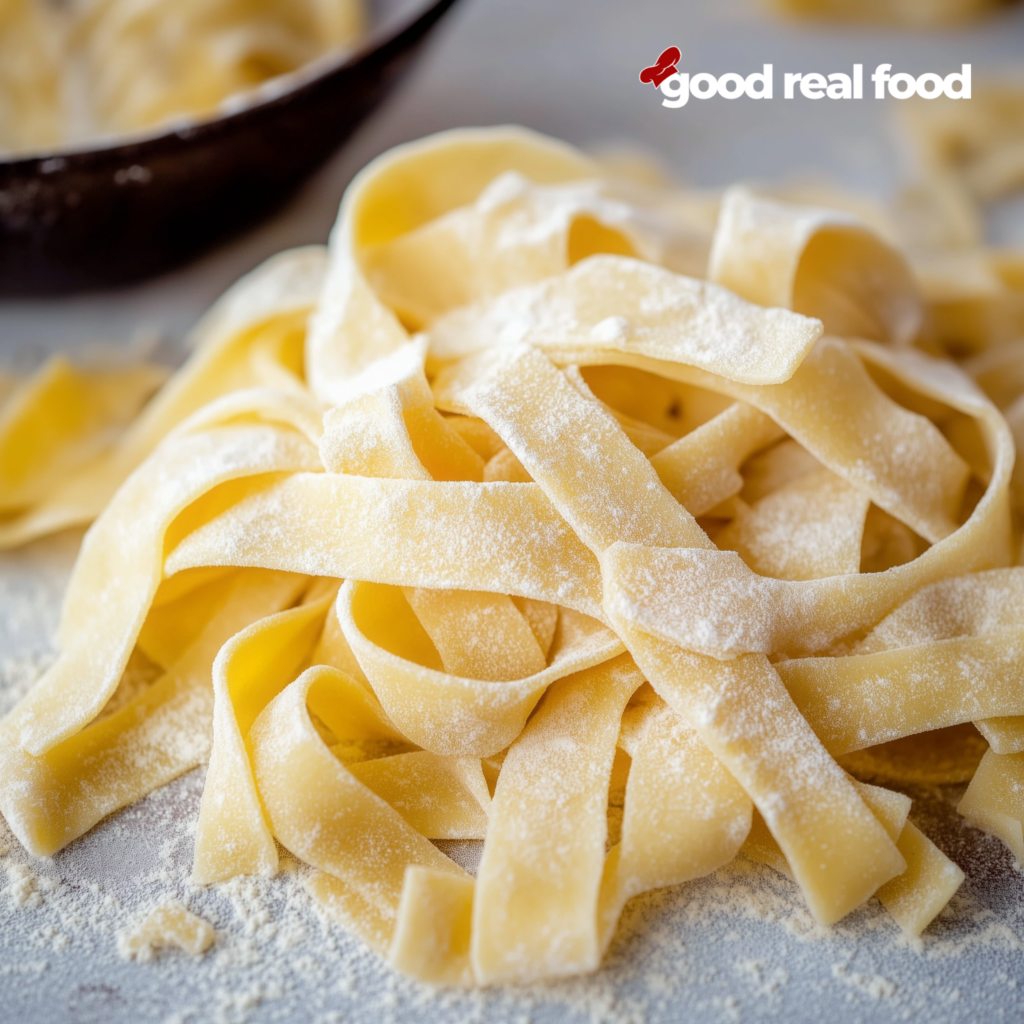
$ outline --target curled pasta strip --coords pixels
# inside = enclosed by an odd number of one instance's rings
[[[42,500],[60,483],[62,477],[101,456],[105,448],[138,414],[141,407],[166,378],[166,371],[154,366],[143,365],[121,369],[78,369],[61,356],[55,356],[11,395],[0,413],[0,514],[8,518]]]
[[[628,656],[624,656],[555,684],[505,757],[494,796],[488,833],[477,878],[471,952],[474,974],[483,983],[580,973],[595,969],[602,953],[597,908],[605,859],[607,793],[622,712],[643,678]]]
[[[751,301],[767,306],[790,309],[821,320],[827,333],[846,337],[853,336],[904,344],[912,343],[921,328],[924,313],[914,277],[902,256],[862,222],[834,211],[795,206],[757,197],[746,188],[734,187],[724,195],[708,269],[708,278]]]
[[[110,446],[82,464],[67,466],[71,453],[61,456],[67,473],[54,474],[49,486],[15,514],[0,521],[0,549],[72,526],[88,524],[101,513],[121,484],[174,428],[217,398],[244,389],[263,386],[305,397],[313,405],[300,378],[305,322],[319,292],[326,264],[323,247],[309,247],[278,254],[235,284],[211,310],[193,332],[194,354]],[[74,416],[74,409],[116,412],[111,406],[115,391],[124,416],[132,413],[123,407],[133,387],[140,399],[159,377],[159,370],[132,371],[127,382],[124,374],[98,374],[68,381],[68,371],[53,363],[25,386],[33,413],[17,416],[17,395],[0,420],[0,450],[30,454],[35,468],[47,464],[39,447],[37,423],[47,423],[46,435],[52,435],[52,426]],[[82,452],[80,437],[71,452]],[[69,386],[79,393],[69,397]]]
[[[274,836],[294,854],[320,870],[309,884],[310,890],[372,946],[386,951],[394,930],[407,869],[415,867],[463,878],[464,872],[403,819],[397,811],[356,778],[328,748],[310,720],[311,710],[337,735],[345,735],[348,727],[344,695],[337,690],[345,685],[336,672],[313,667],[273,698],[254,723],[250,737],[253,773]]]
[[[11,725],[25,749],[36,757],[79,730],[101,710],[118,683],[161,577],[163,546],[170,523],[191,504],[220,485],[254,475],[312,468],[316,451],[296,435],[261,427],[225,429],[185,436],[148,462],[126,483],[87,536],[62,609],[59,637],[63,650],[56,663],[13,713]]]
[[[311,322],[306,349],[306,363],[313,392],[334,405],[358,389],[358,374],[374,362],[401,347],[408,337],[394,313],[377,298],[363,265],[365,250],[388,243],[434,219],[472,202],[498,175],[516,172],[541,185],[593,177],[597,166],[568,146],[518,128],[449,133],[439,145],[436,139],[417,142],[396,148],[365,167],[347,189],[331,239],[332,258],[321,302]]]
[[[622,652],[624,646],[616,635],[587,616],[562,607],[550,652],[542,658],[542,668],[528,675],[489,680],[476,673],[469,679],[446,668],[434,650],[434,642],[399,590],[367,583],[348,581],[338,599],[338,619],[347,640],[378,699],[404,735],[427,750],[455,756],[470,755],[485,757],[502,751],[519,734],[541,695],[558,679],[602,663]],[[501,639],[489,631],[479,633],[479,641],[486,645]],[[389,646],[374,641],[375,634]],[[517,610],[522,626],[529,628]]]
[[[611,940],[620,912],[629,898],[647,890],[680,883],[703,876],[732,861],[751,829],[752,805],[748,795],[691,728],[661,700],[647,698],[625,709],[618,742],[630,755],[620,842],[610,849],[605,864],[599,901],[599,926],[602,951]]]
[[[273,697],[293,680],[307,660],[320,633],[331,594],[309,604],[264,618],[238,633],[223,646],[213,666],[213,744],[196,833],[193,879],[203,884],[241,874],[275,874],[278,863],[277,850],[263,816],[244,740],[257,716]]]
[[[212,665],[221,647],[244,626],[291,603],[307,582],[303,576],[249,569],[229,579],[220,605],[193,640],[157,681],[107,717],[101,718],[36,758],[24,752],[13,729],[17,719],[6,718],[0,727],[4,736],[0,785],[0,810],[22,844],[35,855],[51,855],[108,815],[205,761],[209,755],[211,719],[214,711],[208,684]]]

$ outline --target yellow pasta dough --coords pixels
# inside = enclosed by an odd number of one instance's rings
[[[649,177],[627,183],[600,162],[519,128],[448,132],[378,157],[349,187],[329,246],[281,254],[234,287],[200,325],[192,359],[128,422],[157,380],[149,369],[108,375],[55,362],[17,389],[0,417],[1,541],[8,544],[92,520],[64,602],[57,662],[1,724],[0,809],[30,851],[52,854],[111,812],[207,758],[192,877],[200,885],[278,870],[278,843],[310,866],[309,894],[397,969],[439,986],[523,982],[597,970],[628,899],[653,888],[686,883],[745,855],[788,874],[818,921],[829,925],[876,895],[905,934],[919,936],[955,893],[964,874],[910,819],[911,797],[867,783],[891,751],[938,783],[972,780],[959,810],[1024,858],[1024,701],[1019,694],[1024,580],[1017,558],[1024,503],[1014,470],[1021,355],[987,353],[962,367],[943,355],[940,321],[952,293],[899,249],[881,213],[858,221],[855,202],[817,193],[812,206],[739,188],[710,203]],[[927,734],[951,727],[971,730],[971,758],[927,759]],[[435,839],[484,842],[475,878],[440,851]],[[148,659],[164,674],[122,704],[133,659]],[[12,456],[25,441],[45,456],[31,473]]]
[[[865,0],[780,0],[771,0],[771,7],[787,15],[829,21],[873,24],[914,29],[947,28],[978,20],[997,11],[1001,5],[995,0]]]
[[[0,150],[46,151],[57,145],[146,128],[187,116],[209,116],[228,98],[282,74],[293,71],[326,53],[350,48],[364,29],[363,5],[356,0],[286,3],[275,0],[193,0],[136,4],[120,0],[74,1],[56,7],[37,0],[10,0],[0,13]]]

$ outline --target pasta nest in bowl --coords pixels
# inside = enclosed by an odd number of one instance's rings
[[[283,252],[236,284],[198,326],[191,359],[165,383],[155,367],[78,367],[56,358],[7,399],[0,427],[4,545],[90,522],[64,601],[55,664],[0,725],[0,810],[29,851],[49,856],[114,811],[208,760],[192,877],[201,884],[278,870],[278,842],[308,866],[307,889],[334,917],[405,972],[435,985],[519,982],[596,970],[631,896],[706,875],[743,854],[790,875],[818,922],[833,923],[876,895],[905,933],[919,935],[956,892],[964,873],[909,820],[910,797],[857,778],[855,754],[902,738],[976,728],[973,760],[949,766],[947,782],[973,776],[959,811],[1024,857],[1019,779],[1024,768],[1024,699],[1019,690],[1024,574],[1015,564],[1014,437],[1005,415],[963,369],[936,354],[931,311],[911,266],[882,229],[840,208],[800,204],[742,187],[715,196],[671,187],[640,166],[597,159],[519,128],[453,131],[390,151],[366,168],[348,188],[329,246]],[[438,849],[436,840],[484,841],[475,878]]]

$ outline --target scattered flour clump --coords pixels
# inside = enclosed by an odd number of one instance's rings
[[[119,954],[126,959],[150,960],[160,948],[176,947],[193,956],[200,956],[214,943],[214,929],[205,921],[176,902],[167,902],[153,910],[135,927],[120,934],[117,942]]]

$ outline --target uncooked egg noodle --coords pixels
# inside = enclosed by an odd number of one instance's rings
[[[767,0],[767,8],[785,16],[826,22],[863,24],[919,30],[959,28],[991,16],[1001,10],[1000,0]]]
[[[124,0],[69,0],[58,4],[37,0],[6,0],[0,10],[0,152],[52,152],[55,147],[115,134],[135,133],[173,120],[209,116],[227,101],[329,53],[351,49],[365,28],[365,14],[360,0],[157,0],[142,4]]]
[[[517,982],[596,970],[630,897],[708,874],[743,854],[789,875],[817,920],[832,924],[876,895],[906,934],[920,935],[960,886],[963,873],[912,823],[910,798],[851,776],[835,758],[910,736],[976,727],[990,744],[959,809],[1024,859],[1024,628],[1024,569],[1015,567],[1021,493],[1004,379],[987,364],[973,377],[941,352],[933,304],[893,239],[851,215],[849,201],[816,208],[741,187],[713,201],[517,128],[453,131],[387,152],[349,186],[329,246],[281,253],[237,284],[198,326],[193,356],[165,385],[153,367],[95,370],[55,358],[11,395],[0,418],[1,541],[7,546],[90,521],[63,605],[57,661],[0,724],[0,809],[27,850],[51,855],[109,814],[195,766],[209,762],[195,839],[194,881],[205,884],[278,870],[278,843],[306,864],[309,894],[398,969],[436,985]],[[479,872],[472,878],[432,840],[483,840]],[[608,812],[612,775],[625,785],[621,820]]]

